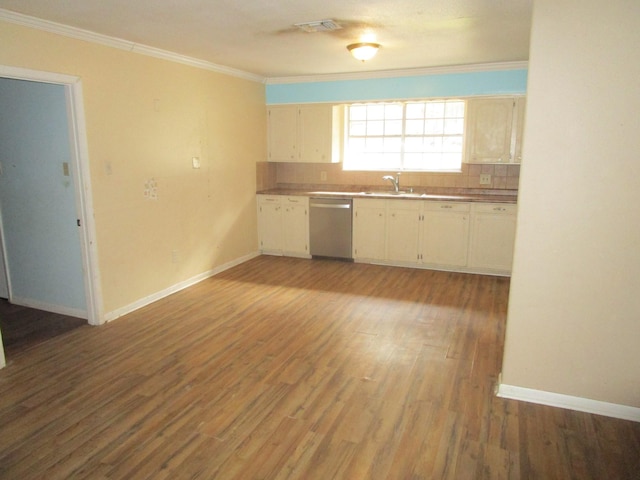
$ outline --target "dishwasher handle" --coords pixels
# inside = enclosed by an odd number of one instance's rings
[[[342,204],[334,203],[330,204],[324,203],[310,203],[310,207],[317,208],[341,209],[349,209],[351,208],[351,204],[347,203],[340,203]]]

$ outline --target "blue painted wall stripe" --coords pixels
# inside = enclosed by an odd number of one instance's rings
[[[522,94],[526,93],[527,69],[445,74],[402,77],[350,80],[266,85],[266,96],[267,104],[346,102],[439,97]]]

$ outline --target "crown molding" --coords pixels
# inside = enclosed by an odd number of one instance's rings
[[[512,62],[500,62],[490,63],[418,68],[410,69],[387,70],[363,72],[344,73],[320,75],[277,77],[270,77],[266,79],[266,84],[279,84],[300,83],[321,82],[386,78],[392,78],[418,76],[433,75],[484,72],[528,69],[528,61],[514,61]]]
[[[149,56],[223,74],[261,83],[265,83],[264,77],[251,73],[168,51],[85,30],[21,14],[4,9],[0,9],[0,19],[11,23],[36,29],[72,38],[90,42],[135,53]]]

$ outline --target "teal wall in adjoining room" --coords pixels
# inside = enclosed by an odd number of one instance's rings
[[[272,84],[266,86],[266,104],[309,103],[333,103],[397,99],[463,97],[464,96],[526,94],[527,74],[526,69],[436,74],[426,75],[350,80]]]
[[[12,300],[17,304],[31,306],[44,306],[62,311],[71,311],[86,319],[86,303],[80,237],[78,232],[74,182],[71,172],[65,174],[64,165],[71,162],[72,155],[65,87],[60,85],[5,78],[0,78],[0,149],[0,160],[3,170],[0,180],[0,219],[3,227],[7,269],[11,287]]]

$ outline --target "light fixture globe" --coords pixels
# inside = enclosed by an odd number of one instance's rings
[[[355,58],[364,62],[374,57],[381,45],[377,43],[365,42],[361,42],[348,45],[347,48],[354,57]]]

